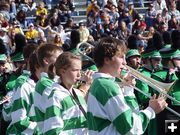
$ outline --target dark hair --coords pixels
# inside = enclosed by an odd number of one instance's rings
[[[170,32],[166,31],[162,33],[164,34],[162,35],[164,42],[164,44],[171,44],[171,37]]]
[[[24,45],[23,52],[24,59],[28,59],[32,53],[36,50],[38,46],[35,44],[29,44],[25,46]]]
[[[104,58],[106,58],[113,59],[111,58],[117,54],[117,52],[118,52],[122,54],[124,54],[125,53],[127,48],[126,47],[125,43],[121,40],[115,38],[109,37],[105,37],[107,38],[102,38],[98,44],[99,45],[95,46],[94,52],[93,54],[94,60],[96,64],[97,67],[102,67],[104,64]]]
[[[0,54],[6,54],[6,49],[4,43],[4,42],[0,37]]]
[[[68,52],[64,52],[60,55],[59,56],[56,61],[55,64],[51,64],[48,69],[48,74],[49,78],[53,79],[55,75],[56,72],[57,75],[60,76],[59,70],[62,69],[67,69],[67,68],[72,66],[72,61],[75,60],[80,60],[81,62],[81,57],[77,55],[72,54],[74,53]],[[55,71],[55,73],[53,72]]]
[[[14,38],[15,44],[16,48],[15,46],[15,52],[10,55],[13,56],[18,53],[20,52],[24,52],[23,51],[24,46],[26,46],[26,40],[25,36],[19,33],[15,35],[15,40]]]
[[[131,49],[137,49],[136,40],[137,42],[137,37],[134,35],[130,35],[128,39],[128,48]]]
[[[160,50],[162,47],[163,49],[163,40],[162,35],[158,32],[156,32],[153,36],[153,45],[157,48],[155,49]]]
[[[172,44],[172,48],[175,49],[180,49],[180,31],[178,30],[173,30],[171,34]]]
[[[53,52],[60,51],[62,52],[62,49],[59,47],[53,44],[44,44],[40,46],[39,47],[37,50],[38,61],[41,66],[44,67],[45,65],[43,60],[45,59],[43,58],[49,58],[55,53]]]
[[[34,75],[36,71],[37,70],[35,69],[40,67],[40,64],[38,62],[37,56],[35,52],[31,54],[29,58],[29,65],[31,74]]]

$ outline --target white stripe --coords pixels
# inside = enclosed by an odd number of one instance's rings
[[[78,105],[75,105],[73,106],[67,110],[63,112],[62,116],[64,120],[73,118],[78,117],[83,117],[84,116],[82,112],[79,108]],[[84,105],[83,108],[85,107]]]
[[[90,93],[89,92],[88,99],[87,103],[88,103],[87,107],[87,111],[93,113],[93,115],[104,119],[109,119],[109,117],[103,108],[104,108],[102,104],[97,101],[96,97],[95,97]]]
[[[119,95],[115,96],[109,99],[107,103],[105,104],[104,108],[109,116],[111,120],[112,121],[118,117],[116,116],[118,116],[126,111],[130,109],[128,105],[127,105],[123,96],[124,95]]]
[[[31,122],[27,129],[22,132],[23,135],[33,135],[35,127],[36,127],[37,123],[35,122]]]
[[[62,119],[60,117],[56,116],[54,117],[52,117],[44,121],[44,125],[43,132],[44,133],[50,130],[57,128],[63,128],[64,127],[64,123]]]
[[[143,132],[142,123],[141,117],[137,114],[133,113],[133,126],[129,132],[126,134],[131,134],[135,135],[133,134],[139,135],[143,134],[144,130]]]
[[[154,116],[156,115],[154,111],[151,107],[147,107],[145,110],[139,111],[144,113],[145,113],[145,114],[150,120],[156,117]]]
[[[19,120],[23,120],[27,117],[27,113],[25,109],[19,109],[11,113],[12,121],[11,123],[15,123],[21,121]]]
[[[114,126],[112,122],[108,127],[104,128],[101,132],[90,130],[89,131],[89,135],[122,135],[118,132],[117,131],[115,127]]]
[[[79,129],[66,130],[62,132],[64,133],[60,133],[60,135],[88,135],[88,129],[86,128],[77,128]]]
[[[35,91],[34,96],[34,106],[38,108],[41,112],[45,113],[45,111],[46,107],[45,109],[46,105],[45,106],[46,102],[39,93]]]

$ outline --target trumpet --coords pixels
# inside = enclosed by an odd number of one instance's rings
[[[175,102],[176,102],[180,104],[180,101],[176,100],[176,99],[169,95],[168,94],[172,89],[172,88],[175,83],[176,82],[168,83],[163,83],[151,78],[147,77],[138,71],[126,65],[125,66],[126,70],[135,78],[147,84],[159,93],[163,95],[163,96],[172,100]],[[81,55],[93,62],[95,61],[90,57],[86,55],[91,52],[94,48],[94,46],[86,42],[82,42],[78,44],[76,48],[80,55]],[[146,96],[150,98],[151,98],[151,97],[141,90],[134,86],[132,86],[134,89]],[[168,107],[165,108],[168,110],[179,117],[180,117],[180,114],[172,109]],[[124,80],[122,78],[118,78],[123,82]]]
[[[176,99],[169,95],[168,96],[168,92],[170,92],[171,91],[173,86],[175,83],[175,81],[171,83],[163,83],[151,78],[147,77],[138,71],[126,65],[125,66],[125,67],[132,76],[137,79],[147,84],[159,93],[165,97],[170,99],[180,104],[180,101],[176,100]],[[151,98],[150,96],[138,88],[134,86],[132,86],[134,89],[146,96],[150,98]],[[180,117],[180,114],[172,109],[168,107],[165,108],[177,116]],[[123,79],[119,78],[122,82],[123,82]]]
[[[89,54],[93,51],[94,47],[93,45],[87,42],[80,42],[79,45],[78,43],[76,48],[79,54],[89,60],[94,63],[94,60],[90,57],[87,55]]]

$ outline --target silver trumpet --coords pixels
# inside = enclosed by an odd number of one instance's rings
[[[84,57],[86,58],[94,63],[94,61],[90,56],[89,58],[88,54],[91,53],[94,48],[95,47],[91,44],[87,42],[80,42],[79,45],[78,43],[76,48],[79,54]]]
[[[172,90],[172,88],[175,83],[176,82],[168,83],[163,83],[151,78],[147,77],[138,71],[134,69],[129,66],[125,65],[125,67],[127,71],[128,72],[135,78],[147,84],[155,90],[160,94],[162,95],[166,98],[168,98],[175,102],[179,103],[180,105],[180,101],[176,100],[176,99],[169,95],[168,96],[168,92]],[[77,45],[76,49],[78,50],[79,54],[83,56],[93,62],[95,61],[90,57],[86,55],[89,54],[94,48],[94,46],[86,42],[81,42]],[[141,90],[134,86],[132,86],[134,89],[146,96],[150,98],[151,98],[150,96],[146,94],[143,90]],[[168,110],[179,117],[180,117],[180,114],[172,109],[168,107],[165,108]],[[122,78],[118,78],[122,81],[121,85],[122,84],[124,80]]]
[[[126,65],[125,66],[126,70],[135,78],[147,84],[155,90],[160,94],[164,96],[166,98],[168,98],[175,102],[179,103],[180,105],[180,101],[176,100],[176,99],[169,95],[168,96],[168,92],[170,92],[172,90],[173,86],[175,83],[175,81],[171,83],[163,83],[151,78],[147,77],[138,71]],[[132,86],[134,89],[146,96],[150,98],[151,98],[150,96],[145,93],[145,92],[134,86]],[[180,114],[172,109],[168,107],[165,108],[177,116],[180,117]],[[119,78],[122,82],[123,82],[123,79]]]

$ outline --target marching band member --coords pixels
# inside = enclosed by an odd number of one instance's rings
[[[51,64],[54,64],[58,56],[62,53],[62,49],[55,45],[51,44],[45,44],[41,46],[40,46],[37,51],[37,55],[39,64],[41,69],[41,76],[35,87],[34,99],[34,103],[35,109],[36,119],[37,125],[41,133],[43,129],[44,115],[46,107],[47,97],[48,97],[50,93],[49,89],[54,81],[48,77],[48,69]]]
[[[14,134],[27,134],[29,135],[38,134],[37,124],[35,121],[34,104],[34,97],[35,85],[38,80],[40,77],[40,67],[38,63],[37,57],[35,53],[34,53],[30,56],[29,65],[29,70],[31,71],[31,75],[24,80],[23,85],[22,83],[20,87],[17,86],[17,90],[14,92],[13,97],[13,101],[11,111],[11,122],[7,130],[7,134],[9,135]]]
[[[126,54],[126,59],[127,65],[135,69],[138,69],[141,65],[140,66],[141,60],[141,56],[138,51],[137,49],[132,49],[128,50],[128,52]]]
[[[133,89],[134,88],[128,87],[122,91],[121,86],[119,86],[115,79],[123,69],[125,64],[126,64],[125,57],[126,48],[125,43],[117,39],[111,38],[103,38],[95,48],[94,53],[94,59],[97,66],[100,72],[94,74],[94,80],[91,86],[89,94],[87,103],[88,107],[87,111],[89,135],[107,135],[112,134],[110,135],[127,134],[143,134],[148,124],[151,119],[155,118],[155,114],[161,112],[167,105],[163,97],[156,98],[156,94],[151,98],[149,102],[149,106],[145,109],[140,111],[134,111],[126,102],[125,98],[131,98],[132,94],[134,96]],[[125,80],[127,80],[128,84],[132,84],[133,82],[132,77],[128,76]]]
[[[45,115],[44,128],[44,134],[47,135],[72,134],[83,135],[87,135],[88,133],[87,129],[86,108],[86,103],[84,97],[81,92],[77,89],[73,88],[75,83],[81,78],[81,73],[80,73],[82,65],[81,57],[80,57],[69,52],[63,52],[57,59],[56,63],[54,64],[56,73],[60,78],[59,82],[53,84],[51,88],[51,93],[49,97],[48,104]],[[93,72],[89,71],[88,73],[90,77],[85,79],[86,83],[90,83],[91,81],[90,76],[91,76]]]

